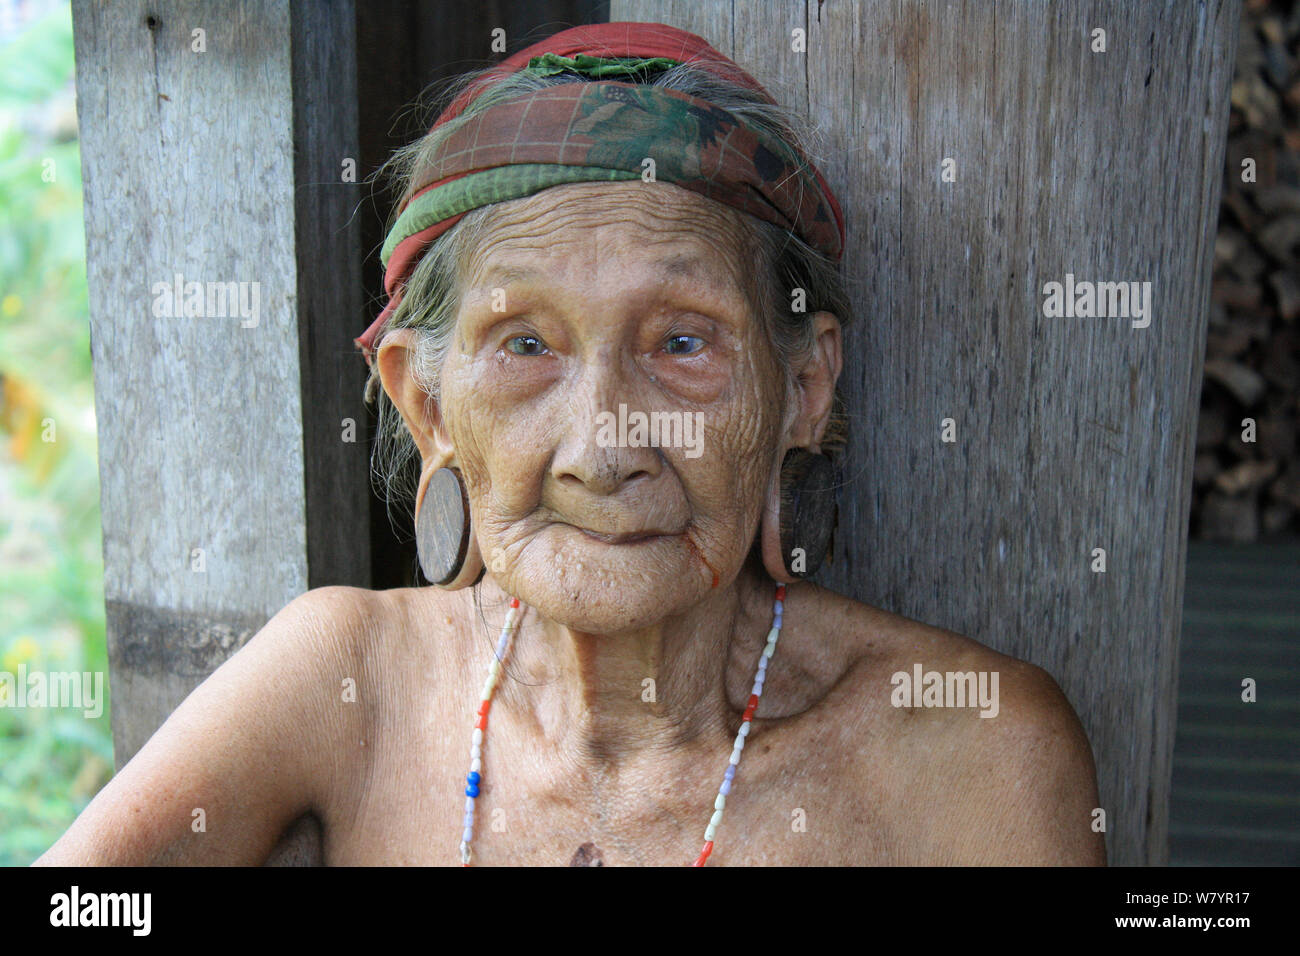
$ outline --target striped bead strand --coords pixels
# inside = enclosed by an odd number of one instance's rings
[[[521,604],[517,598],[512,598],[481,695],[472,737],[470,770],[467,776],[466,799],[460,855],[463,867],[471,864],[470,844],[472,840],[475,814],[475,801],[480,792],[482,759],[482,745],[486,730],[491,701],[503,662],[510,648]]]
[[[783,620],[783,604],[785,597],[785,585],[781,584],[776,587],[773,625],[768,635],[767,643],[760,657],[755,679],[724,778],[714,804],[714,812],[705,831],[703,849],[692,866],[703,867],[713,849],[716,830],[722,820],[727,797],[730,793],[740,759],[751,724],[752,718],[761,697],[768,661],[773,657]]]

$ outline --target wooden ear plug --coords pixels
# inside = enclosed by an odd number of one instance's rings
[[[442,587],[455,587],[477,583],[485,574],[486,566],[480,566],[474,579],[458,582],[468,571],[466,564],[471,548],[470,507],[465,485],[457,468],[443,467],[432,475],[421,501],[416,522],[416,541],[421,569],[429,582]]]
[[[792,448],[786,453],[781,466],[778,519],[782,561],[790,575],[802,578],[810,577],[817,572],[823,561],[829,558],[838,516],[835,469],[827,456],[810,452],[806,449]],[[803,562],[797,560],[796,549],[802,550]]]

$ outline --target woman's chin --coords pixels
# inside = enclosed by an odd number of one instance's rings
[[[565,541],[563,547],[544,554],[532,549],[502,582],[506,589],[543,616],[574,629],[596,633],[610,633],[646,627],[696,604],[707,588],[698,569],[691,568],[688,555],[674,536],[667,535],[635,542],[609,543],[590,538],[575,530]]]

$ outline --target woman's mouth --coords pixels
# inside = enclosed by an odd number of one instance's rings
[[[608,534],[574,526],[584,535],[600,542],[613,545],[645,543],[656,539],[665,536],[667,532],[652,530],[630,533]]]

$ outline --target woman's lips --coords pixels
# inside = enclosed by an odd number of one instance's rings
[[[657,530],[651,530],[632,533],[606,534],[579,527],[573,526],[584,535],[607,544],[631,544],[647,542],[666,535],[670,533]]]

